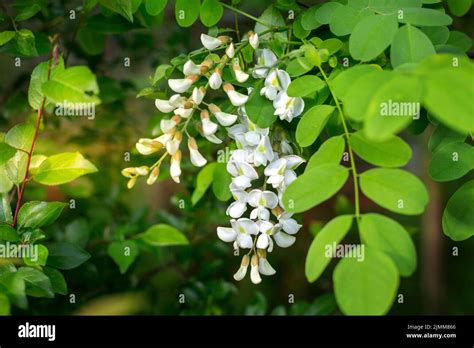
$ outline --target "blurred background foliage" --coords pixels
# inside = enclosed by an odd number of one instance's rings
[[[62,53],[68,66],[87,65],[97,75],[102,103],[96,111],[96,119],[57,117],[49,111],[44,121],[37,150],[48,155],[58,151],[80,151],[98,167],[99,172],[58,188],[49,188],[31,183],[26,192],[26,200],[76,200],[75,208],[66,211],[48,233],[48,240],[75,242],[92,254],[91,259],[76,269],[64,272],[70,294],[74,294],[76,303],[71,303],[70,295],[47,299],[31,299],[28,310],[11,309],[13,314],[85,314],[258,315],[262,314],[321,315],[338,314],[332,291],[331,266],[315,284],[309,284],[304,277],[305,255],[314,234],[324,222],[339,214],[351,211],[351,187],[345,188],[339,196],[305,214],[302,218],[304,225],[293,247],[272,254],[272,263],[279,272],[258,286],[252,285],[248,279],[237,284],[232,277],[240,262],[231,249],[216,237],[216,226],[227,222],[226,204],[217,201],[210,189],[195,207],[190,203],[198,170],[190,165],[185,167],[180,186],[165,178],[150,188],[142,180],[134,190],[126,190],[126,179],[120,175],[120,169],[138,164],[142,159],[132,150],[130,163],[126,160],[137,139],[151,134],[161,118],[152,101],[135,97],[139,91],[152,85],[155,68],[176,56],[200,47],[199,34],[209,30],[198,21],[190,28],[177,26],[172,2],[155,17],[146,11],[146,1],[131,1],[138,6],[133,23],[103,6],[109,1],[3,1],[0,10],[0,30],[12,30],[12,20],[18,28],[31,30],[32,36],[19,43],[14,41],[0,47],[0,131],[5,131],[15,124],[36,118],[27,104],[27,89],[31,72],[38,63],[47,59],[49,35],[58,34]],[[474,238],[457,244],[444,236],[440,228],[440,215],[447,200],[460,184],[436,184],[424,174],[433,202],[423,217],[406,218],[418,250],[419,266],[414,276],[402,281],[399,292],[403,295],[403,303],[395,303],[390,314],[474,314],[474,268],[470,267],[474,250]],[[141,243],[139,256],[123,275],[106,251],[109,243],[146,231],[148,227],[158,223],[170,224],[187,235],[190,245],[158,248]],[[409,167],[421,176],[430,157],[426,142],[433,129],[428,127],[423,141],[405,134],[415,153]],[[463,18],[455,18],[454,28],[473,36],[473,9]],[[257,16],[268,6],[277,1],[244,1],[240,4],[246,11]],[[236,16],[226,10],[219,26],[234,28]],[[252,29],[254,22],[239,15],[238,22],[242,32]],[[362,210],[378,210],[369,200],[362,200]],[[216,157],[215,149],[209,146],[203,152]],[[300,1],[301,6],[309,6],[321,1]],[[458,248],[458,256],[453,256],[453,248]]]

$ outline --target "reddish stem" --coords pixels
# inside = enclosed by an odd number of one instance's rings
[[[28,179],[28,175],[32,156],[34,150],[40,127],[43,114],[44,107],[46,103],[46,97],[44,97],[42,101],[41,106],[38,110],[36,124],[34,133],[31,145],[29,151],[25,154],[27,154],[27,160],[24,177],[22,181],[21,187],[17,195],[17,201],[12,226],[16,227],[17,223],[18,215],[21,204],[22,199]],[[48,73],[47,80],[49,80],[51,76],[52,65],[53,59],[55,54],[56,46],[54,42],[57,39],[53,38],[52,47],[50,53],[49,61],[48,66]]]

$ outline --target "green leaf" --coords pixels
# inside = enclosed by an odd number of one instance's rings
[[[4,167],[5,166],[0,166],[0,194],[6,193],[8,192],[12,189],[13,185],[13,183],[10,179]]]
[[[164,224],[159,224],[151,226],[147,231],[135,236],[146,243],[150,245],[159,247],[168,246],[185,245],[189,244],[189,242],[185,235],[172,226]]]
[[[338,36],[343,36],[347,35],[351,33],[358,22],[363,18],[373,13],[371,10],[366,8],[362,10],[358,10],[353,7],[348,5],[349,6],[340,6],[335,9],[332,13],[329,19],[329,23],[330,29],[332,33]]]
[[[162,12],[166,7],[168,0],[145,0],[145,8],[148,14],[152,16],[156,16]]]
[[[448,27],[444,26],[438,26],[434,27],[422,27],[421,30],[430,38],[431,42],[435,45],[441,45],[446,43],[449,37],[450,33]]]
[[[313,282],[319,278],[333,257],[333,246],[338,245],[349,231],[352,225],[353,216],[349,215],[343,215],[337,217],[326,224],[320,232],[315,237],[311,244],[306,257],[305,270],[305,274],[308,282]]]
[[[474,169],[474,147],[463,142],[459,141],[460,142],[452,142],[438,148],[433,154],[432,160],[429,165],[429,174],[433,180],[441,182],[455,180],[467,174],[470,170]]]
[[[29,151],[35,131],[34,127],[28,124],[19,124],[9,130],[5,137],[5,143],[15,148],[24,151],[17,151],[16,155],[5,164],[5,169],[10,180],[17,184],[21,183],[25,174],[28,156],[25,152]]]
[[[399,284],[399,279],[396,266],[392,260],[385,254],[372,248],[365,247],[365,255],[364,259],[361,263],[355,258],[345,258],[338,263],[333,274],[334,290],[337,302],[342,312],[346,315],[383,315],[388,312],[395,298]]]
[[[323,4],[315,11],[314,15],[314,19],[320,23],[323,24],[327,24],[330,22],[330,18],[333,12],[337,9],[343,6],[343,5],[337,2],[328,2]]]
[[[374,93],[368,96],[369,100],[358,99],[359,106],[358,111],[362,110],[360,103],[366,103],[365,108],[365,121],[364,132],[367,138],[380,141],[388,139],[408,125],[414,119],[419,119],[421,110],[420,103],[423,91],[420,79],[413,76],[401,74],[394,72],[387,78],[383,78],[379,86],[374,90],[371,91]],[[363,85],[359,85],[358,88],[363,88]]]
[[[327,105],[316,105],[304,113],[301,119],[298,124],[296,131],[296,139],[299,145],[303,147],[307,147],[311,145],[317,138],[325,126],[330,116],[331,116],[335,109],[333,106]]]
[[[248,101],[245,106],[247,114],[250,120],[256,124],[261,128],[266,128],[272,125],[276,119],[277,115],[274,115],[274,110],[272,102],[264,96],[260,95],[261,83],[262,82],[258,82],[255,86],[252,92],[249,97]]]
[[[14,39],[14,49],[18,54],[26,57],[37,56],[38,54],[36,47],[36,42],[35,37],[32,31],[28,29],[21,29],[17,31]]]
[[[71,103],[93,103],[97,104],[101,101],[97,96],[99,89],[95,76],[87,66],[75,66],[73,67],[59,71],[51,76],[51,79],[42,84],[42,91],[45,96],[55,103],[63,104],[64,102]]]
[[[259,18],[260,22],[255,24],[254,32],[261,34],[260,33],[269,29],[272,29],[272,27],[285,27],[285,21],[280,11],[276,9],[273,5],[270,5],[262,14]]]
[[[447,0],[448,6],[452,14],[459,17],[464,15],[469,12],[470,7],[471,8],[472,4],[472,0]]]
[[[29,88],[28,89],[28,100],[29,104],[34,110],[38,110],[41,106],[43,101],[44,95],[42,91],[42,84],[48,80],[49,61],[45,61],[37,65],[34,69],[31,75]],[[53,76],[59,71],[64,70],[64,60],[60,59],[59,63],[52,68],[51,72],[51,76]]]
[[[302,25],[302,15],[298,15],[300,16],[297,16],[293,24],[293,32],[296,38],[301,39],[305,38],[309,35],[311,31],[309,30],[304,29]]]
[[[229,173],[227,172],[225,163],[218,163],[214,168],[212,188],[214,195],[221,201],[226,201],[230,199],[232,195],[229,189],[230,184],[232,179]]]
[[[369,61],[374,59],[384,51],[391,43],[395,35],[398,28],[397,18],[396,15],[370,15],[360,20],[356,25],[353,30],[349,40],[349,49],[351,54],[354,59],[362,61]]]
[[[17,150],[13,147],[4,142],[0,142],[0,165],[2,165],[5,163],[16,154]]]
[[[0,191],[0,222],[5,222],[9,224],[12,224],[13,220],[12,212],[11,210],[10,201],[7,193],[1,193]],[[2,184],[2,175],[1,177],[2,170],[0,166],[0,168],[0,190],[1,192]]]
[[[49,157],[41,163],[34,176],[34,180],[45,185],[58,185],[70,182],[83,175],[97,172],[97,168],[92,163],[87,160],[78,152],[71,152],[69,153],[62,153]]]
[[[12,227],[11,226],[4,223],[0,223],[0,240],[2,240],[12,242],[17,242],[20,240],[20,236],[16,230]]]
[[[45,266],[46,264],[49,253],[47,248],[44,245],[38,244],[34,245],[32,245],[33,248],[37,248],[37,253],[34,255],[29,255],[28,257],[24,256],[23,259],[24,263],[28,266]]]
[[[428,149],[432,152],[436,151],[439,148],[447,144],[454,142],[464,142],[466,138],[466,134],[463,134],[453,131],[449,128],[445,127],[442,125],[438,125],[432,134],[429,140],[428,145]]]
[[[214,179],[214,171],[216,167],[217,163],[213,162],[208,164],[200,170],[197,176],[195,189],[192,195],[191,200],[193,206],[203,197],[205,193],[212,183]]]
[[[444,13],[440,11],[434,9],[422,8],[402,8],[403,14],[400,19],[399,19],[401,23],[408,23],[417,26],[444,26],[452,24],[452,18]]]
[[[423,212],[429,200],[428,193],[424,185],[419,178],[409,172],[398,169],[391,169],[377,168],[366,171],[360,175],[360,186],[362,191],[367,197],[383,207],[393,212],[406,215],[419,215]]]
[[[408,24],[400,28],[399,28],[393,40],[391,47],[391,61],[393,68],[406,63],[417,63],[429,56],[436,53],[433,45],[429,38],[422,31]]]
[[[47,6],[47,1],[43,0],[17,0],[13,3],[13,7],[16,13],[15,21],[23,21],[29,19],[35,15]]]
[[[345,142],[343,136],[334,136],[325,141],[315,153],[311,157],[306,167],[305,171],[309,171],[317,166],[325,164],[339,164],[343,155],[345,147]]]
[[[304,57],[299,57],[295,59],[290,61],[287,66],[286,70],[291,77],[297,77],[302,75],[306,73],[312,69],[313,65]]]
[[[26,288],[26,293],[33,297],[40,297],[53,298],[54,296],[50,279],[42,272],[34,268],[30,267],[22,267],[16,272],[22,277],[25,282]]]
[[[325,49],[327,49],[329,55],[332,55],[339,51],[343,46],[343,42],[338,39],[334,38],[330,38],[330,39],[325,40],[320,44],[319,48],[320,50]]]
[[[316,19],[316,13],[320,7],[320,5],[315,5],[303,12],[302,18],[302,22],[301,22],[303,29],[310,31],[316,29],[322,25],[322,23],[319,23]]]
[[[10,315],[10,303],[9,299],[5,294],[1,293],[0,293],[0,316],[6,316]]]
[[[172,66],[168,64],[160,64],[155,71],[155,73],[152,81],[153,85],[155,85],[164,78],[168,76],[172,69]]]
[[[474,180],[471,180],[460,187],[449,200],[444,211],[442,219],[442,223],[444,234],[448,236],[455,241],[461,241],[467,239],[473,235],[474,235]]]
[[[351,88],[351,86],[354,91],[358,90],[356,82],[359,78],[362,81],[366,81],[365,76],[370,73],[380,71],[375,65],[357,65],[341,72],[334,79],[329,81],[331,87],[339,99],[344,100],[346,95]],[[374,74],[375,77],[379,74]]]
[[[133,23],[132,1],[128,0],[99,0],[100,4],[110,10],[122,16],[130,22]]]
[[[396,221],[392,219],[382,215],[374,213],[370,213],[362,215],[359,223],[359,227],[361,239],[363,243],[372,249],[376,249],[385,253],[393,260],[397,267],[401,276],[410,276],[415,270],[417,265],[416,250],[413,242],[410,236],[403,226]]]
[[[175,12],[176,20],[179,26],[184,27],[188,27],[192,25],[196,21],[199,16],[200,8],[200,0],[176,0],[175,8]]]
[[[474,132],[474,123],[472,119],[474,108],[471,100],[474,100],[474,85],[472,82],[472,77],[474,73],[474,66],[467,60],[463,60],[453,56],[447,55],[436,55],[420,63],[420,69],[427,72],[423,79],[424,86],[423,103],[427,110],[441,122],[447,126],[461,133],[465,133]]]
[[[307,210],[327,200],[339,191],[347,180],[349,174],[348,169],[340,165],[334,164],[326,164],[314,168],[306,172],[291,183],[285,191],[283,195],[282,201],[286,209],[290,212],[299,213]]]
[[[396,136],[392,136],[381,142],[375,142],[368,139],[364,136],[363,132],[359,131],[350,135],[349,143],[356,154],[368,163],[378,166],[385,167],[400,167],[406,165],[410,159],[412,154],[410,146],[400,138]]]
[[[376,12],[380,13],[389,14],[398,12],[401,8],[408,7],[421,7],[422,3],[422,0],[370,0],[368,5],[370,9]],[[364,1],[365,3],[368,1]]]
[[[451,31],[449,34],[449,40],[448,38],[447,44],[455,47],[460,49],[461,51],[465,52],[469,51],[472,46],[472,40],[469,36],[462,32],[456,31]]]
[[[19,307],[23,309],[27,308],[28,304],[25,292],[25,282],[22,276],[18,273],[14,267],[12,269],[0,275],[0,287],[3,291],[2,292],[6,293],[12,303]]]
[[[89,55],[98,55],[104,52],[106,39],[106,35],[102,34],[96,32],[91,30],[91,29],[88,25],[84,25],[80,27],[77,33],[77,39],[81,49]]]
[[[203,0],[200,10],[200,18],[202,23],[207,27],[212,27],[218,23],[222,17],[224,10],[222,4],[217,0]]]
[[[88,260],[91,256],[90,254],[78,246],[74,244],[65,242],[57,242],[48,245],[49,252],[49,256],[47,261],[47,265],[56,268],[63,270],[69,270],[75,268],[79,266]]]
[[[109,244],[107,251],[108,254],[120,268],[120,273],[124,274],[132,264],[138,255],[139,253],[138,247],[136,242],[131,240],[125,241],[115,241]]]
[[[288,96],[293,97],[305,97],[317,92],[326,86],[325,82],[318,77],[314,75],[305,75],[294,80],[289,84],[287,92]]]
[[[43,268],[43,272],[47,275],[51,282],[54,293],[65,295],[68,293],[67,284],[64,277],[61,272],[53,268],[47,267]]]
[[[22,205],[19,211],[18,216],[18,222],[19,228],[30,228],[34,229],[49,225],[57,220],[66,204],[61,202],[50,202],[36,201],[32,201]]]
[[[15,31],[4,31],[0,33],[0,46],[2,46],[7,43],[15,37],[16,33]]]

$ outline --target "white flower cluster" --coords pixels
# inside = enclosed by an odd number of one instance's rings
[[[223,80],[223,69],[230,68],[238,83],[245,83],[251,76],[256,79],[264,79],[264,87],[258,92],[273,102],[274,114],[289,122],[304,111],[303,99],[288,97],[287,90],[291,80],[287,72],[278,68],[278,59],[270,49],[258,49],[259,43],[258,34],[250,32],[247,37],[248,41],[235,45],[229,36],[212,37],[202,33],[201,42],[207,50],[225,49],[225,53],[219,60],[207,59],[198,64],[189,59],[183,66],[184,78],[168,79],[169,88],[176,93],[168,99],[156,99],[155,105],[161,112],[174,114],[170,119],[163,119],[160,124],[162,134],[155,138],[141,138],[136,145],[138,152],[144,155],[155,154],[164,148],[164,153],[154,165],[126,168],[121,173],[129,179],[128,187],[132,188],[139,176],[148,176],[147,183],[151,185],[156,181],[162,161],[169,155],[171,159],[170,174],[174,182],[179,182],[181,173],[180,163],[182,155],[180,147],[184,134],[188,139],[188,147],[192,164],[201,168],[208,162],[199,152],[195,139],[188,134],[187,126],[197,112],[200,116],[200,124],[198,128],[205,139],[218,145],[223,141],[215,135],[220,125],[227,128],[230,138],[234,139],[238,149],[233,152],[226,168],[232,177],[230,189],[235,200],[226,210],[231,219],[231,227],[217,227],[217,233],[220,239],[226,242],[233,242],[234,248],[250,249],[249,253],[243,257],[241,265],[234,277],[237,281],[243,279],[250,263],[251,269],[251,282],[256,283],[261,282],[260,274],[271,275],[276,273],[265,256],[273,250],[274,244],[285,249],[294,243],[296,234],[301,226],[284,210],[281,198],[285,188],[297,178],[294,169],[304,161],[293,153],[291,146],[284,140],[273,139],[269,128],[260,128],[249,119],[244,108],[253,89],[249,87],[245,93],[238,92],[233,85]],[[224,112],[214,103],[206,103],[204,99],[209,88],[213,90],[222,89],[229,99],[235,112]],[[248,73],[242,69],[238,54],[241,48],[249,43],[256,52],[257,63]],[[252,209],[248,217],[244,217],[249,205]]]

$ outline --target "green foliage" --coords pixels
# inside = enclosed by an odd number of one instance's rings
[[[459,188],[449,200],[444,211],[442,219],[443,230],[445,234],[454,240],[457,241],[465,240],[473,235],[474,219],[474,180],[469,181]]]
[[[199,16],[200,12],[200,0],[176,0],[175,8],[175,12],[176,20],[179,25],[183,27],[188,27],[192,25],[196,21]]]
[[[291,183],[284,193],[282,200],[286,210],[296,213],[305,211],[329,199],[340,190],[346,181],[349,175],[347,168],[337,164],[323,164],[325,165],[317,166],[306,172]]]
[[[97,172],[97,168],[92,163],[87,160],[78,152],[62,153],[47,158],[43,161],[35,172],[34,180],[45,185],[57,185],[67,183],[72,181],[83,175]]]
[[[405,228],[394,220],[379,214],[371,213],[363,215],[359,223],[361,239],[366,246],[383,252],[392,258],[393,262],[397,265],[398,271],[402,276],[409,276],[415,271],[417,262],[416,257],[416,252],[414,244]]]
[[[419,178],[407,171],[398,169],[391,169],[378,168],[368,170],[360,175],[360,186],[363,193],[369,198],[378,204],[387,209],[394,212],[405,215],[417,215],[423,212],[428,202],[428,193],[425,187]]]
[[[20,228],[31,228],[33,229],[43,227],[51,224],[58,219],[62,211],[66,205],[65,203],[57,202],[47,202],[33,201],[24,204],[20,209],[18,215],[18,224]]]
[[[305,147],[309,146],[314,142],[321,132],[325,126],[328,120],[334,111],[334,107],[327,105],[317,105],[304,113],[298,125],[296,132],[296,139],[300,146]]]
[[[334,289],[338,305],[342,312],[347,315],[382,315],[388,312],[395,298],[399,282],[397,268],[394,262],[385,254],[372,248],[366,246],[363,261],[360,261],[356,258],[345,258],[338,263],[333,273]]]
[[[108,246],[107,251],[109,255],[119,267],[121,273],[124,274],[135,260],[139,253],[137,243],[131,239],[127,241],[117,241],[113,242]]]
[[[24,244],[39,249],[38,260],[25,256],[19,265],[7,262],[0,265],[0,315],[28,309],[33,313],[50,310],[28,296],[49,298],[47,304],[60,314],[72,311],[53,296],[68,294],[68,286],[83,299],[107,294],[112,284],[126,291],[145,288],[149,293],[160,293],[160,299],[146,306],[145,313],[221,315],[239,313],[252,314],[329,315],[338,309],[348,315],[382,315],[390,311],[401,277],[416,276],[416,249],[410,235],[418,221],[368,212],[367,198],[391,212],[404,215],[422,215],[428,202],[428,192],[418,177],[425,177],[417,168],[416,175],[397,168],[406,166],[415,152],[413,163],[425,160],[424,132],[436,127],[426,147],[433,153],[427,173],[437,182],[455,181],[441,188],[448,201],[442,219],[443,233],[457,242],[473,236],[474,187],[470,171],[474,168],[472,107],[473,93],[472,39],[462,32],[463,22],[452,23],[451,15],[464,16],[472,6],[472,0],[369,0],[329,1],[306,8],[296,1],[278,0],[263,11],[260,3],[247,1],[187,0],[112,0],[84,1],[77,20],[58,20],[71,9],[45,1],[15,0],[1,16],[0,46],[3,54],[21,58],[21,74],[6,74],[1,122],[6,128],[0,135],[0,242]],[[181,189],[171,194],[171,204],[179,203],[179,209],[167,209],[167,164],[160,167],[159,189],[128,193],[114,180],[135,131],[147,124],[154,138],[158,135],[163,114],[137,107],[136,95],[167,100],[171,95],[165,80],[179,77],[188,58],[198,65],[206,59],[225,64],[223,79],[245,94],[245,87],[254,88],[245,107],[248,118],[260,128],[269,128],[271,147],[279,147],[283,138],[308,163],[283,174],[297,177],[279,198],[290,213],[302,213],[330,200],[327,206],[306,213],[302,235],[309,219],[315,237],[306,254],[305,276],[309,282],[318,281],[315,291],[298,284],[298,291],[311,297],[288,306],[269,307],[278,300],[266,287],[281,288],[283,275],[264,281],[262,292],[229,283],[229,263],[215,239],[215,227],[227,222],[222,205],[232,197],[229,187],[232,179],[221,159],[206,165],[195,176],[181,175]],[[259,93],[264,84],[253,79],[238,83],[231,69],[234,63],[251,74],[255,50],[246,43],[249,29],[260,34],[258,49],[271,48],[278,58],[273,68],[285,70],[293,79],[286,93],[291,97],[304,97],[305,112],[290,124],[274,115],[274,103]],[[221,52],[200,48],[185,54],[187,48],[199,45],[196,22],[199,17],[211,36],[229,35],[237,51],[233,60],[221,61]],[[176,128],[195,137],[206,160],[215,159],[216,152],[228,146],[229,135],[221,130],[216,133],[223,144],[201,144],[202,125],[197,112]],[[54,103],[93,103],[99,107],[95,124],[54,117]],[[358,241],[364,249],[363,261],[346,254],[336,265],[332,286],[324,286],[332,257],[325,254],[328,243],[342,247]],[[207,89],[207,93],[224,112],[233,110],[221,91]],[[415,104],[415,113],[391,115],[390,105]],[[186,294],[186,306],[177,307],[170,288]],[[302,244],[276,262],[302,257]],[[50,200],[79,203],[67,212],[67,220],[58,218],[67,204]],[[32,56],[53,57],[31,69]],[[146,73],[152,85],[146,88],[146,76],[139,76],[151,62],[157,69]],[[265,190],[271,185],[260,178],[252,182]],[[239,35],[232,16],[224,16],[224,9],[236,13]],[[131,58],[131,69],[124,70],[124,55]],[[84,176],[98,171],[92,163],[101,163],[101,175]],[[189,170],[183,150],[182,174]],[[130,166],[137,166],[135,152],[131,152]],[[335,290],[320,296],[316,291],[325,288]],[[166,10],[174,10],[178,28]],[[208,88],[203,77],[194,86]],[[187,248],[156,248],[177,245],[193,245]],[[295,12],[294,21],[287,17],[289,9]],[[360,171],[368,164],[377,168]],[[86,65],[71,66],[76,60]],[[112,306],[100,304],[101,310]]]
[[[185,245],[190,243],[184,234],[173,227],[165,224],[159,224],[152,226],[144,232],[137,235],[136,238],[143,241],[143,242],[152,246],[156,246],[160,247],[164,246],[168,246]]]
[[[364,133],[359,131],[352,134],[349,139],[349,144],[357,155],[367,162],[374,165],[384,167],[400,167],[406,165],[410,159],[412,151],[408,144],[400,138],[396,136],[393,136],[382,142],[375,142],[370,140],[365,137]]]
[[[310,246],[306,257],[305,272],[306,277],[309,282],[313,282],[318,279],[329,263],[333,256],[330,248],[329,255],[328,254],[328,247],[332,248],[333,244],[337,246],[349,231],[353,222],[353,216],[341,215],[332,220],[325,225],[322,230],[318,232]]]
[[[349,42],[349,49],[351,54],[355,59],[363,61],[369,61],[374,59],[386,49],[391,43],[398,29],[398,23],[395,15],[370,15],[360,20],[353,29]]]

